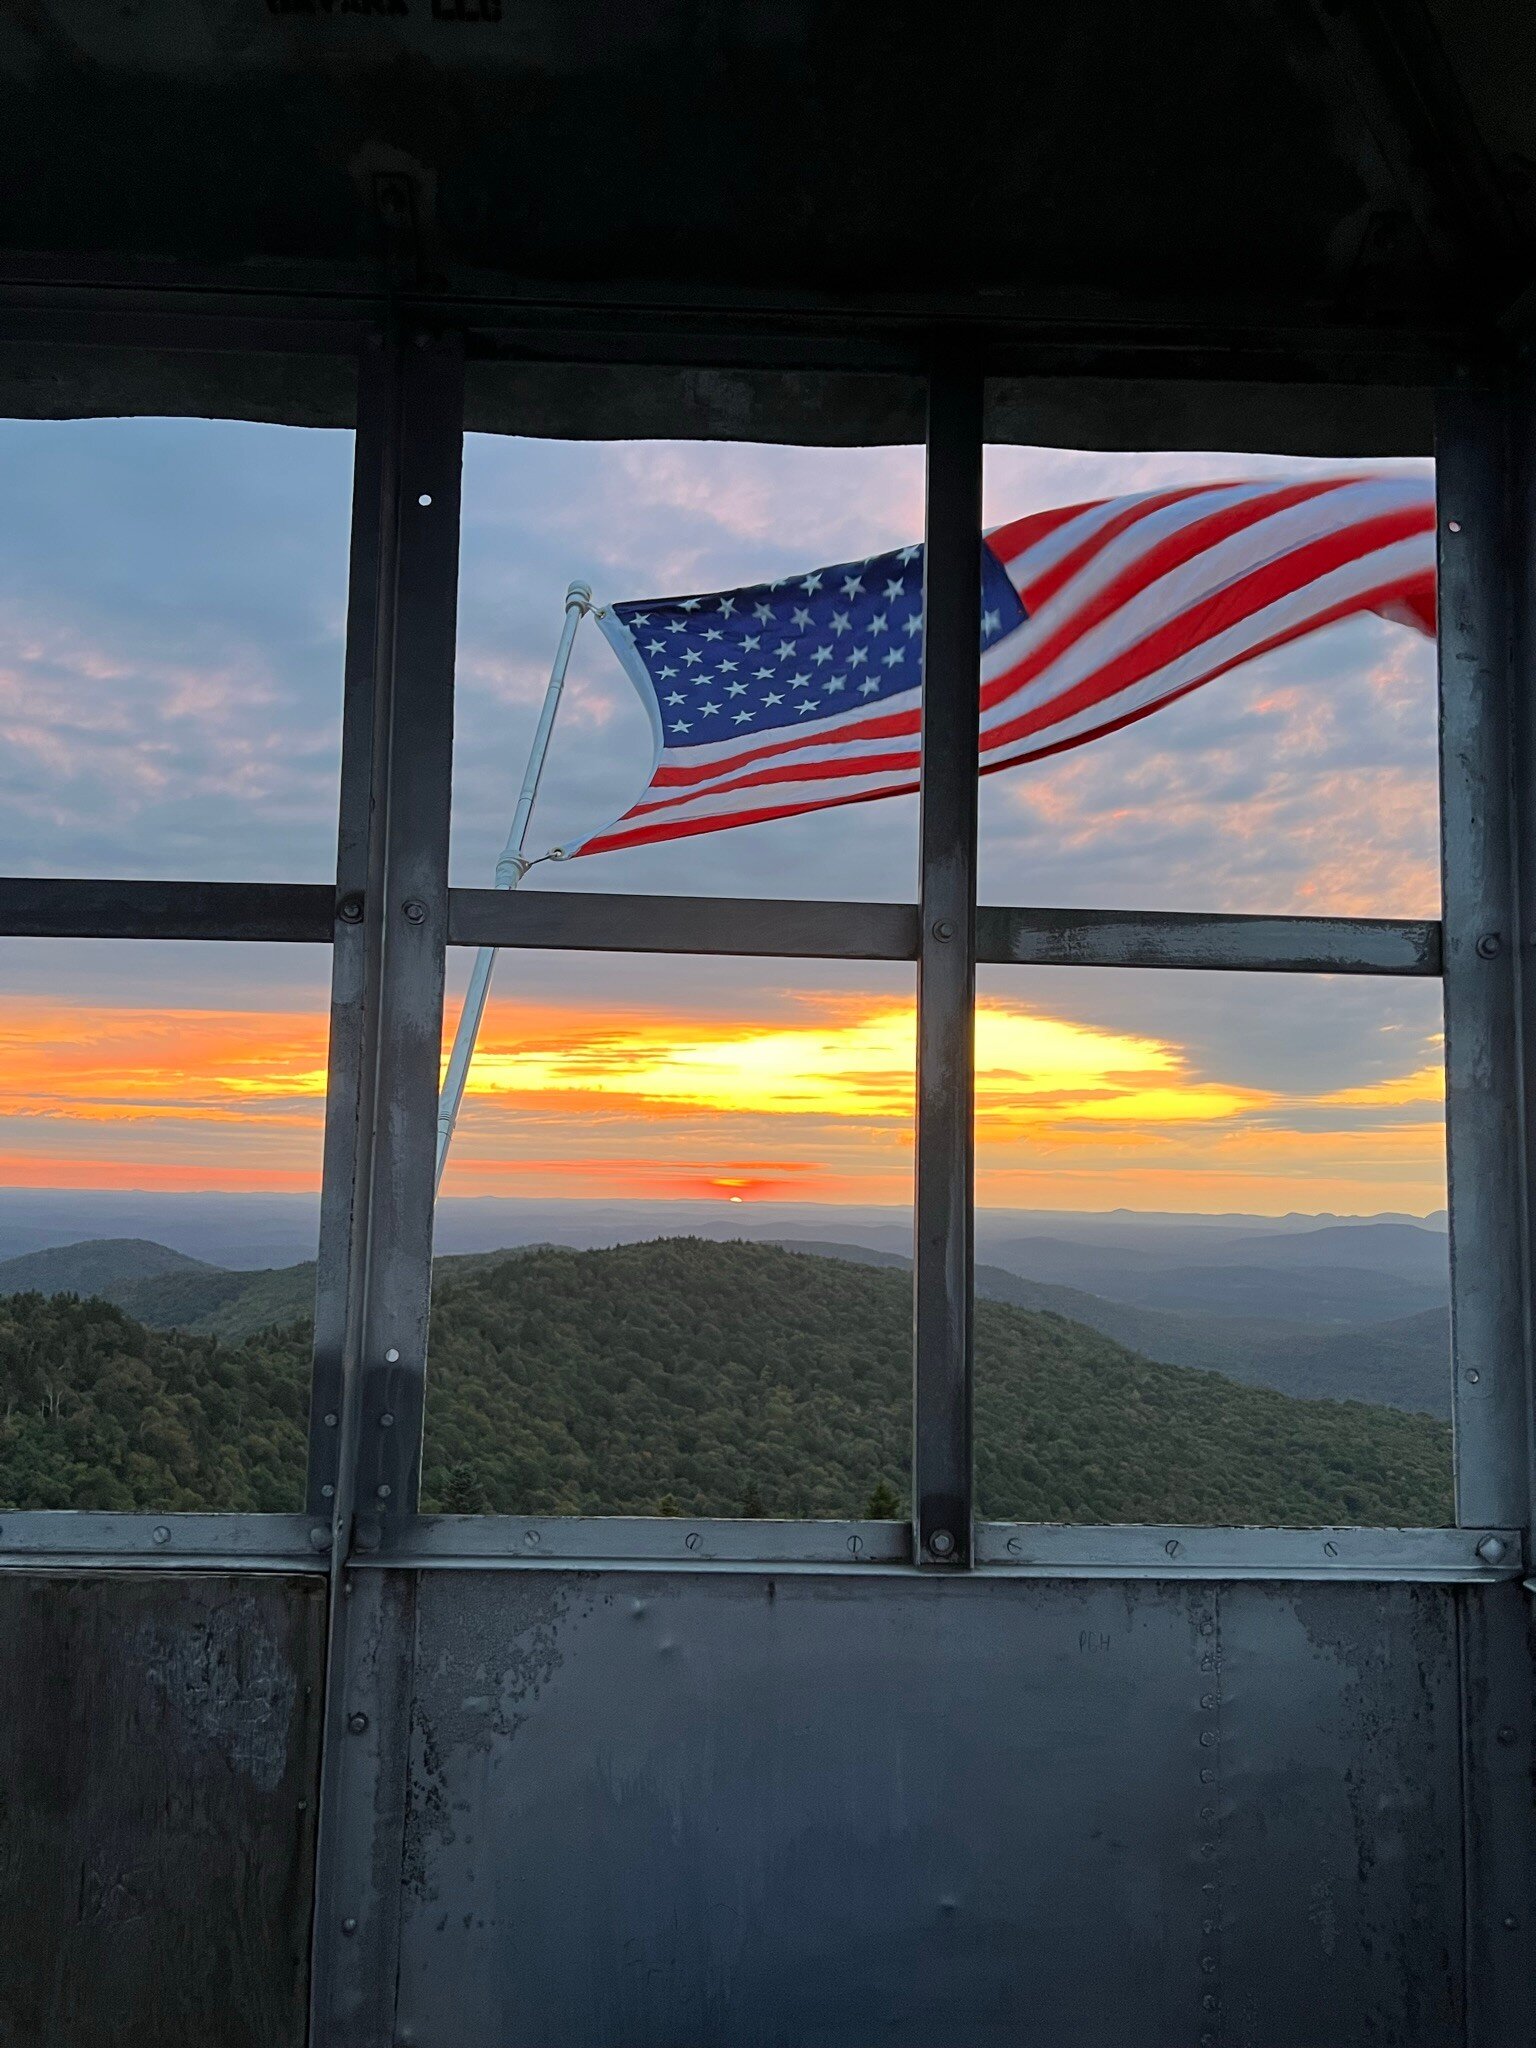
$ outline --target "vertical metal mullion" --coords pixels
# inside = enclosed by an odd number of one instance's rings
[[[314,2048],[361,2048],[392,2039],[414,1623],[413,1575],[349,1570],[352,1555],[379,1547],[385,1519],[414,1512],[419,1481],[431,1272],[434,1155],[447,919],[447,867],[464,366],[460,338],[414,334],[366,352],[360,391],[349,632],[332,1066],[317,1304],[317,1387],[339,1395],[339,1406],[317,1407],[314,1486],[334,1485],[332,1588],[311,1978],[311,2038]],[[329,1457],[336,1478],[319,1479]]]
[[[384,943],[378,1054],[374,1077],[374,1145],[362,1333],[356,1509],[360,1542],[367,1545],[369,1518],[414,1513],[419,1491],[435,1189],[436,1122],[443,1025],[463,411],[463,363],[460,343],[419,338],[424,345],[404,349],[398,489],[399,525],[391,616],[389,750],[383,782],[381,908]]]
[[[378,728],[389,707],[388,689],[379,688],[380,646],[391,632],[382,567],[394,554],[400,387],[398,353],[375,335],[360,364],[349,567],[336,891],[325,1130],[316,1289],[308,1473],[308,1513],[329,1523],[342,1520],[336,1497],[346,1396],[353,1379],[364,1261],[358,1226],[367,1213],[358,1191],[369,1175],[373,1119],[365,1111],[363,1075],[371,1072],[376,1056],[382,941],[381,903],[368,901],[369,878],[381,869],[382,807],[375,802],[378,767],[387,754],[387,736]]]
[[[920,1564],[967,1567],[972,1561],[973,1457],[974,1020],[980,645],[979,564],[982,469],[983,378],[970,368],[936,368],[929,382],[924,591],[920,921],[917,992],[917,1073],[913,1498],[914,1558]]]
[[[1511,382],[1506,443],[1510,468],[1508,498],[1511,541],[1511,594],[1510,694],[1514,732],[1512,775],[1516,854],[1514,888],[1516,909],[1512,932],[1519,1051],[1518,1090],[1523,1271],[1521,1277],[1522,1349],[1509,1406],[1521,1410],[1522,1499],[1528,1536],[1536,1499],[1536,1238],[1536,1124],[1536,861],[1536,558],[1536,383],[1527,372]]]
[[[1457,1517],[1464,1525],[1525,1525],[1528,1521],[1525,1190],[1518,990],[1522,927],[1517,890],[1513,636],[1521,580],[1511,519],[1509,406],[1502,393],[1459,388],[1442,394],[1437,408],[1437,513],[1446,1102],[1450,1233]]]

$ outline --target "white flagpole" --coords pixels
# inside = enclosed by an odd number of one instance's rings
[[[576,580],[566,593],[564,623],[510,830],[495,871],[495,888],[514,890],[533,863],[524,856],[525,840],[576,635],[582,617],[593,609],[591,586]],[[440,1098],[437,1131],[436,1179],[440,1185],[483,1015],[496,956],[496,948],[484,947],[478,951],[466,993]]]

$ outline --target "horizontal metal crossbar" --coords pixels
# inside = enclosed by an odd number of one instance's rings
[[[1018,964],[1318,973],[1434,977],[1441,973],[1441,929],[1438,922],[1359,918],[980,907],[977,912],[977,956],[980,961]]]
[[[990,1576],[1392,1580],[1476,1583],[1522,1575],[1522,1539],[1517,1531],[1445,1528],[1213,1528],[1135,1525],[1090,1526],[980,1523],[976,1532],[976,1570]],[[626,1567],[912,1569],[910,1525],[893,1522],[782,1522],[673,1518],[522,1518],[424,1515],[390,1533],[379,1548],[354,1554],[353,1565],[483,1568],[578,1565]]]
[[[685,1564],[752,1563],[791,1564],[906,1564],[911,1554],[910,1528],[906,1523],[875,1521],[781,1521],[667,1517],[538,1517],[423,1515],[388,1535],[378,1550],[357,1552],[351,1561],[358,1565],[383,1563],[468,1564],[563,1562]]]
[[[579,950],[905,960],[917,957],[917,912],[909,905],[599,894],[559,891],[506,892],[460,889],[450,894],[450,944]],[[977,959],[985,963],[1434,976],[1441,970],[1441,927],[1432,921],[1105,910],[984,907],[977,911]]]
[[[334,886],[313,884],[49,878],[0,878],[0,936],[253,941],[330,942],[337,908]]]
[[[0,1516],[0,1569],[60,1564],[163,1567],[236,1566],[243,1570],[327,1570],[332,1532],[302,1515],[250,1513],[121,1513],[49,1510],[16,1512]]]
[[[791,958],[915,961],[919,936],[915,905],[545,891],[451,890],[448,943],[458,946]],[[989,964],[1282,972],[1434,977],[1441,972],[1441,927],[1434,921],[985,906],[977,911],[977,958]],[[0,877],[0,936],[325,943],[333,937],[337,894],[329,884],[165,881]]]
[[[454,945],[778,957],[916,960],[917,912],[915,905],[607,894],[566,891],[512,892],[456,889],[449,892],[449,943]]]
[[[1507,1529],[1431,1528],[1320,1528],[1097,1526],[990,1523],[977,1528],[977,1565],[1030,1576],[1174,1577],[1264,1579],[1339,1579],[1473,1582],[1518,1577],[1524,1568],[1521,1532]]]
[[[1506,1529],[1420,1528],[1287,1528],[983,1523],[976,1526],[976,1571],[992,1576],[1481,1582],[1522,1576],[1524,1557],[1520,1532]],[[543,1517],[424,1515],[405,1519],[349,1558],[353,1567],[490,1568],[568,1565],[728,1569],[911,1569],[911,1533],[907,1523],[871,1521],[773,1521],[669,1517]],[[229,1566],[258,1570],[324,1570],[332,1532],[306,1516],[274,1514],[172,1514],[30,1511],[0,1517],[0,1569],[63,1565],[189,1569]]]

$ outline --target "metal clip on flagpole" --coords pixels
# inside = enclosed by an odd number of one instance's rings
[[[528,828],[580,619],[593,610],[591,586],[578,580],[571,583],[566,594],[564,623],[507,841],[495,868],[495,888],[514,890],[534,864],[524,852]],[[437,1130],[436,1179],[440,1185],[489,991],[497,948],[483,947],[477,951],[440,1096]]]

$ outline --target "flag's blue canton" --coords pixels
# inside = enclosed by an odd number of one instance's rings
[[[913,547],[720,595],[615,604],[613,613],[628,627],[656,697],[665,745],[670,749],[709,745],[788,727],[806,726],[917,687],[921,677],[923,550]],[[983,545],[981,587],[983,649],[1022,622],[1025,613],[1017,594],[990,548]]]

